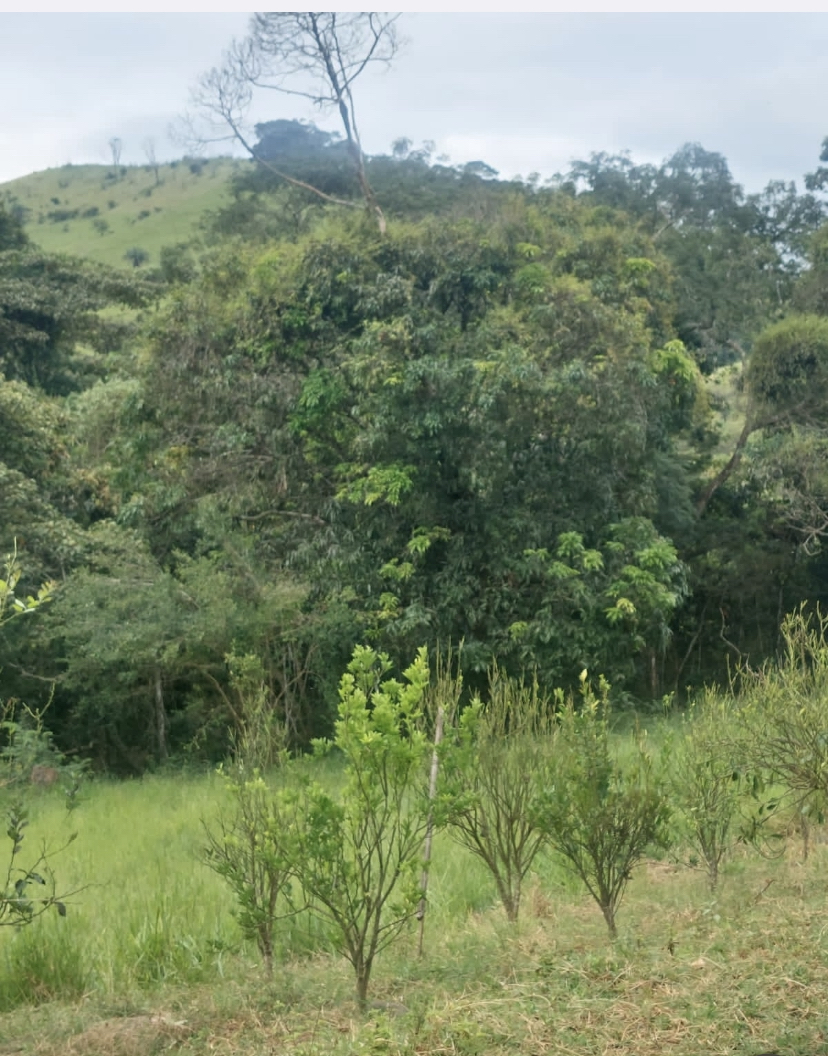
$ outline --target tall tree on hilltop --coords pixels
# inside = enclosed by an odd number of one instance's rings
[[[215,133],[212,137],[195,134],[193,120],[187,119],[188,139],[201,143],[230,138],[240,143],[254,159],[281,178],[335,204],[353,206],[357,203],[329,194],[283,171],[257,149],[245,128],[245,117],[256,88],[265,88],[311,101],[321,109],[337,109],[350,156],[365,204],[375,218],[381,233],[385,233],[386,221],[367,176],[353,93],[354,83],[367,67],[376,63],[390,65],[399,47],[396,29],[397,16],[374,12],[272,12],[253,15],[249,36],[242,42],[234,41],[225,54],[222,67],[215,67],[201,78],[193,95],[193,103],[209,120]]]

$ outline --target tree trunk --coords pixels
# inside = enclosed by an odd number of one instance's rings
[[[155,669],[155,720],[158,758],[160,763],[165,763],[168,758],[167,731],[167,719],[164,702],[161,670],[158,665]]]
[[[697,512],[700,516],[704,514],[711,499],[720,486],[725,482],[738,466],[748,439],[756,427],[752,424],[750,415],[748,411],[743,428],[730,459],[705,489],[697,504]]]
[[[370,962],[361,961],[354,965],[356,976],[356,994],[358,1007],[362,1013],[367,1009],[367,997],[371,971],[371,966]]]
[[[617,940],[617,924],[616,926],[614,907],[610,904],[605,905],[601,905],[603,915],[608,928],[610,940],[613,942]]]
[[[496,876],[496,881],[500,897],[506,913],[507,919],[510,923],[516,923],[518,919],[519,914],[521,890],[521,881],[518,875],[513,885],[503,880],[500,876]]]
[[[442,740],[444,719],[444,709],[440,705],[437,712],[435,727],[434,746],[432,757],[429,784],[429,809],[424,846],[424,863],[421,880],[422,894],[417,913],[420,924],[418,946],[418,956],[422,956],[423,952],[424,930],[426,907],[426,897],[429,879],[429,867],[431,855],[433,832],[433,810],[432,806],[436,793],[439,760],[438,755],[438,747]]]

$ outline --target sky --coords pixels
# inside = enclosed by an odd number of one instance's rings
[[[429,139],[456,164],[483,159],[506,178],[538,172],[546,178],[597,151],[629,151],[636,162],[661,162],[685,142],[696,142],[727,157],[733,176],[750,191],[760,191],[771,179],[798,180],[817,167],[821,143],[828,133],[828,14],[595,13],[449,14],[403,13],[398,26],[406,42],[389,70],[367,71],[356,87],[356,104],[365,151],[387,153],[393,140],[405,135],[417,145]],[[188,109],[190,91],[199,75],[220,63],[223,47],[246,34],[249,15],[241,12],[188,14],[58,13],[0,14],[0,182],[66,163],[106,163],[111,157],[108,141],[117,136],[123,143],[121,163],[144,163],[146,142],[151,139],[160,160],[182,156],[185,147],[169,139],[169,126]],[[292,118],[315,120],[322,128],[337,129],[336,116],[271,92],[255,100],[252,120]]]

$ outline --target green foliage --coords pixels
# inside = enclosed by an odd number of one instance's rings
[[[305,737],[302,711],[295,698],[306,674],[299,610],[304,594],[301,584],[284,575],[260,582],[244,551],[236,550],[228,536],[223,550],[192,559],[178,553],[174,571],[165,571],[135,532],[103,521],[88,534],[91,550],[88,567],[74,572],[41,630],[46,642],[61,642],[66,659],[59,674],[59,690],[70,702],[74,736],[92,743],[101,757],[118,770],[143,770],[147,760],[161,761],[187,744],[217,760],[226,755],[232,733],[241,729],[245,708],[231,684],[226,656],[235,651],[234,669],[249,707],[260,701],[284,725],[293,744]],[[260,657],[261,670],[254,670],[245,658],[248,651]]]
[[[262,661],[252,653],[241,657],[230,653],[228,660],[231,687],[237,697],[239,708],[232,765],[221,770],[232,798],[232,811],[229,818],[220,817],[214,828],[205,822],[207,841],[204,861],[230,885],[238,907],[238,921],[245,935],[255,940],[269,977],[273,973],[274,933],[277,923],[296,914],[291,883],[296,870],[286,839],[289,821],[284,812],[284,801],[268,786],[263,776],[267,768],[286,763],[284,724],[278,723],[266,690]]]
[[[610,746],[608,723],[608,684],[602,679],[596,696],[582,673],[582,705],[577,711],[571,697],[563,707],[555,750],[554,781],[543,796],[538,809],[538,822],[555,850],[562,855],[600,907],[612,940],[617,936],[616,914],[633,870],[651,846],[666,843],[670,809],[663,779],[657,772],[642,740],[638,740],[632,760],[619,760]]]
[[[142,247],[132,246],[125,252],[124,257],[134,268],[139,268],[149,260],[149,252]]]
[[[518,920],[523,883],[544,844],[545,834],[538,825],[538,802],[552,777],[556,725],[551,702],[542,693],[536,680],[529,685],[506,678],[496,667],[490,671],[487,700],[477,697],[463,711],[455,728],[450,729],[440,749],[441,774],[435,812],[436,823],[447,826],[454,839],[483,861],[496,883],[498,893],[510,922]]]
[[[756,402],[759,421],[786,422],[822,421],[828,393],[828,320],[814,315],[792,315],[764,331],[756,340],[747,375],[747,381]]]
[[[798,811],[807,819],[808,815],[822,816],[828,799],[828,628],[828,619],[818,610],[811,614],[803,607],[785,617],[781,629],[783,651],[778,663],[768,662],[759,671],[741,670],[742,695],[738,714],[749,761],[757,770],[771,775],[781,782]]]
[[[605,671],[620,697],[654,700],[724,674],[726,649],[756,662],[773,648],[780,611],[825,593],[820,550],[826,514],[817,316],[787,316],[792,284],[824,213],[816,200],[783,185],[745,196],[721,157],[690,144],[658,167],[601,155],[575,167],[571,187],[500,181],[482,164],[453,168],[402,142],[391,157],[366,160],[366,170],[391,221],[382,240],[364,216],[311,205],[301,188],[277,190],[260,168],[219,159],[144,171],[70,167],[9,186],[0,267],[5,382],[0,382],[0,486],[6,500],[0,535],[24,537],[30,577],[65,579],[67,599],[35,647],[11,626],[0,641],[10,692],[42,704],[42,677],[62,676],[49,722],[62,749],[93,743],[99,765],[135,771],[183,750],[215,761],[225,756],[237,721],[225,654],[258,655],[267,693],[294,746],[331,732],[337,679],[356,641],[369,641],[399,663],[423,642],[464,640],[463,673],[470,690],[481,690],[493,661],[508,675],[535,669],[542,684],[573,688],[582,667]],[[312,126],[276,121],[260,128],[261,146],[296,171],[338,181],[343,147]],[[32,248],[19,226],[22,217],[52,250],[62,226],[44,222],[50,210],[72,213],[92,252],[120,261],[135,239],[134,219],[141,219],[141,242],[161,269],[115,273]],[[188,223],[205,204],[215,208],[230,170],[237,172],[233,201],[201,244]],[[818,234],[807,252],[818,286],[821,252]],[[744,365],[724,382],[714,366],[737,359]],[[123,584],[126,595],[108,598],[106,579]],[[91,226],[105,214],[110,228],[100,235]],[[155,312],[139,312],[163,291]]]
[[[340,684],[339,711],[333,741],[319,745],[320,752],[334,746],[345,756],[345,785],[339,798],[313,783],[287,796],[295,811],[295,826],[290,838],[295,872],[314,910],[328,919],[336,930],[339,946],[354,970],[358,1003],[365,1009],[372,968],[378,952],[392,943],[415,912],[421,896],[419,865],[428,812],[427,769],[430,747],[423,731],[421,707],[430,675],[424,648],[404,674],[404,681],[387,677],[391,667],[388,657],[366,647],[357,647]]]
[[[19,800],[7,807],[7,835],[11,844],[5,869],[0,874],[0,926],[22,927],[54,906],[61,917],[66,915],[65,895],[58,896],[56,880],[51,863],[63,848],[48,848],[45,844],[34,860],[25,865],[20,865],[25,832],[28,825],[27,809]],[[50,749],[49,738],[43,734],[41,715],[28,712],[37,721],[28,738],[14,719],[14,703],[0,702],[2,706],[0,727],[5,743],[0,757],[2,761],[0,788],[28,779],[30,762],[40,760],[43,751]],[[6,557],[4,578],[0,580],[0,625],[33,612],[50,599],[53,584],[44,585],[35,597],[19,598],[14,594],[20,575],[16,551]],[[67,841],[67,846],[75,837],[74,833]],[[39,895],[33,894],[38,888],[42,889]]]
[[[268,976],[273,976],[274,934],[277,924],[295,915],[297,908],[292,901],[291,881],[294,875],[294,865],[285,845],[286,818],[278,799],[257,769],[247,767],[238,759],[232,769],[225,772],[228,790],[232,797],[232,809],[229,817],[221,817],[211,826],[205,823],[207,841],[204,856],[205,863],[227,882],[236,901],[238,922],[245,936],[254,940],[263,959]]]
[[[137,306],[147,301],[152,292],[146,285],[84,261],[48,255],[34,248],[0,251],[0,369],[7,380],[18,380],[52,395],[63,395],[83,387],[98,365],[78,348],[79,341],[93,347],[105,343],[109,328],[107,320],[96,313],[109,304]]]
[[[19,616],[34,612],[41,605],[50,600],[53,591],[55,587],[55,583],[46,583],[39,589],[36,596],[30,595],[24,598],[18,597],[15,592],[21,576],[16,547],[14,551],[6,555],[4,569],[4,578],[0,579],[0,626],[12,619]]]
[[[724,156],[689,142],[660,165],[635,164],[628,155],[593,154],[590,160],[575,162],[569,176],[590,200],[637,217],[669,261],[674,278],[673,328],[706,373],[737,357],[755,333],[771,320],[783,299],[790,294],[792,276],[801,264],[806,232],[818,226],[823,211],[812,195],[798,195],[793,185],[771,184],[761,195],[745,195],[742,187],[734,182]]]
[[[31,924],[35,919],[53,907],[62,918],[66,916],[66,894],[57,895],[57,882],[51,866],[52,861],[64,848],[48,849],[44,846],[34,860],[24,866],[18,863],[28,822],[26,809],[21,804],[15,804],[6,811],[7,828],[6,833],[11,844],[5,875],[0,874],[0,926],[20,927]],[[76,834],[71,834],[64,847],[75,839]]]
[[[554,673],[600,660],[610,665],[618,678],[632,675],[635,655],[648,648],[653,656],[663,653],[670,639],[670,617],[686,595],[686,572],[672,543],[658,534],[649,520],[632,518],[610,526],[599,548],[588,548],[577,531],[560,534],[554,553],[544,549],[525,551],[527,582],[536,587],[535,613],[531,619],[512,624],[508,631],[524,663],[555,650],[556,667],[545,658],[543,673],[548,681]]]
[[[755,835],[758,822],[755,810],[751,811],[751,792],[755,790],[754,776],[749,771],[746,751],[736,719],[737,704],[730,696],[711,689],[692,705],[682,724],[679,740],[669,758],[672,799],[683,822],[684,833],[696,860],[703,863],[711,891],[716,891],[721,867],[737,843]]]

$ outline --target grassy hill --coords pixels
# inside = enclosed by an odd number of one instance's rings
[[[199,220],[206,211],[218,208],[226,197],[229,177],[248,163],[238,159],[220,158],[177,161],[158,167],[157,173],[148,166],[68,165],[22,177],[0,185],[0,200],[22,216],[28,236],[45,250],[84,257],[116,267],[130,266],[124,254],[136,247],[148,253],[147,266],[157,266],[162,246],[188,240],[197,234]]]

